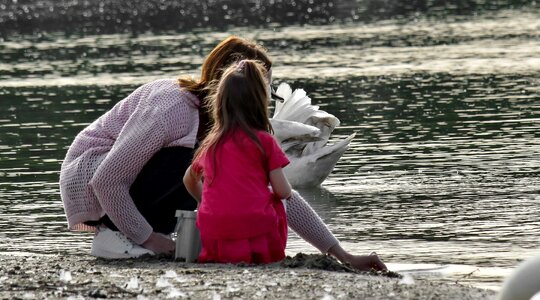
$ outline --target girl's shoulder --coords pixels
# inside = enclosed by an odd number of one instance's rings
[[[262,130],[256,130],[255,132],[258,138],[262,140],[262,139],[267,140],[274,140],[274,136],[270,133],[266,131]]]
[[[278,144],[276,140],[273,135],[266,131],[262,130],[253,130],[249,133],[244,130],[239,128],[235,128],[230,130],[221,137],[223,143],[239,143],[242,145],[246,145],[245,143],[253,145],[254,149],[260,147],[257,145],[259,142],[261,146],[266,149],[270,147],[271,148]],[[255,137],[258,141],[253,141],[253,134]]]
[[[275,145],[277,145],[277,141],[274,136],[270,133],[266,131],[262,130],[257,130],[255,133],[261,143],[265,148],[272,147]]]

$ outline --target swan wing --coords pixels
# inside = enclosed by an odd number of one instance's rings
[[[285,174],[292,186],[297,187],[306,187],[319,186],[327,177],[332,171],[334,167],[348,147],[355,135],[355,132],[344,139],[331,145],[320,148],[320,150],[309,155],[289,156],[290,164],[286,167],[284,169]]]
[[[318,111],[310,117],[306,123],[319,129],[320,131],[319,137],[319,141],[307,144],[304,150],[304,153],[307,154],[315,152],[319,149],[325,146],[329,139],[332,132],[340,123],[339,119],[332,115],[324,111]]]
[[[282,97],[284,100],[283,102],[279,101],[275,102],[274,118],[281,110],[286,100],[290,98],[292,94],[292,88],[286,83],[281,83],[276,91],[276,94]]]
[[[333,131],[340,123],[339,119],[333,115],[319,109],[319,106],[312,105],[311,100],[303,89],[292,90],[288,84],[283,83],[278,86],[276,93],[283,98],[284,102],[276,102],[273,116],[271,120],[275,135],[285,153],[289,157],[290,163],[284,170],[287,177],[292,185],[296,187],[319,186],[331,172],[337,162],[346,150],[354,135],[354,134],[329,146],[328,142]]]
[[[320,129],[316,127],[309,125],[293,121],[276,119],[270,119],[271,124],[274,132],[274,137],[281,143],[287,142],[293,140],[301,141],[305,142],[319,140],[318,136],[320,135]]]
[[[316,127],[320,129],[319,142],[310,146],[311,147],[319,148],[325,145],[329,138],[332,132],[340,123],[339,119],[333,115],[319,109],[319,106],[313,105],[311,104],[311,100],[303,89],[297,89],[293,92],[290,86],[285,83],[281,83],[276,92],[280,96],[284,98],[283,102],[276,102],[276,106],[273,117],[274,120],[287,120],[302,123]]]
[[[280,119],[294,121],[302,123],[306,123],[307,119],[315,113],[320,107],[311,105],[311,100],[303,89],[297,89],[289,95],[289,87],[281,94],[280,93],[280,87],[276,93],[280,96],[284,98],[284,102],[276,102],[276,106],[273,117],[275,119]],[[284,82],[280,86],[284,85]]]

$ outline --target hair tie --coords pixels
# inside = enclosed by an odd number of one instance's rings
[[[246,62],[246,60],[242,60],[238,63],[237,67],[237,71],[242,72],[245,66]]]

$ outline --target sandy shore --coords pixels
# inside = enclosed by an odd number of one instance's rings
[[[393,272],[373,274],[352,272],[345,266],[338,264],[335,260],[319,255],[296,256],[281,263],[265,266],[239,266],[208,264],[190,264],[174,261],[168,258],[150,258],[123,260],[102,260],[85,254],[80,256],[18,256],[0,255],[0,299],[45,299],[68,298],[72,299],[109,298],[157,299],[172,298],[203,299],[413,299],[494,299],[495,292],[468,287],[457,284],[442,284],[418,279],[413,283]]]

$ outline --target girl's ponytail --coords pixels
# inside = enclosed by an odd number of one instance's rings
[[[245,132],[250,139],[254,141],[265,157],[267,155],[256,134],[258,130],[273,133],[269,118],[268,108],[270,96],[270,91],[268,73],[263,63],[255,60],[241,60],[226,69],[215,90],[215,94],[212,94],[209,109],[211,114],[213,126],[197,151],[196,150],[195,159],[199,158],[202,154],[209,151],[216,166],[215,155],[224,139],[228,134],[238,130]]]

